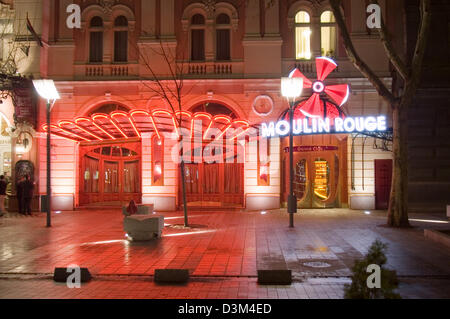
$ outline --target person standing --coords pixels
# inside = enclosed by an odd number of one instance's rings
[[[0,175],[0,217],[4,215],[5,211],[5,203],[6,193],[7,183],[4,175]]]
[[[16,192],[18,207],[18,211],[21,215],[22,214],[24,213],[23,204],[23,186],[24,184],[23,177],[19,177],[17,181],[16,188]]]
[[[32,215],[31,210],[31,204],[33,196],[34,186],[33,182],[30,180],[30,176],[26,174],[24,182],[23,183],[23,187],[22,191],[23,191],[22,195],[23,199],[23,204],[22,202],[24,213],[27,215]]]

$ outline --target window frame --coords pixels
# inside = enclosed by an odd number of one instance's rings
[[[88,34],[89,32],[88,41],[88,55],[87,59],[89,64],[101,64],[104,62],[104,58],[105,30],[105,22],[103,18],[97,15],[94,15],[89,21],[89,25]],[[92,61],[91,59],[92,41],[92,33],[101,33],[101,57],[100,61]],[[102,26],[91,26],[92,20],[96,18],[100,18],[102,22]]]
[[[201,13],[197,12],[193,13],[189,20],[189,60],[192,62],[205,62],[206,58],[206,20],[205,15]],[[193,42],[192,44],[193,39],[192,32],[194,30],[203,30],[203,59],[194,60],[193,57]],[[201,15],[203,18],[204,23],[202,24],[193,24],[192,21],[195,15]]]
[[[232,59],[232,33],[231,18],[228,13],[220,12],[215,16],[215,30],[214,35],[215,39],[215,60],[219,62],[230,62]],[[220,30],[228,30],[229,35],[228,42],[228,50],[229,48],[228,56],[229,54],[228,59],[218,59],[218,50],[217,31]],[[229,21],[228,24],[219,24],[218,25],[217,20],[220,15],[225,15],[227,16]]]
[[[322,56],[328,57],[334,59],[338,56],[338,37],[339,39],[338,27],[335,16],[331,9],[326,8],[320,12],[318,23],[319,23],[320,41],[320,51]],[[335,28],[335,41],[334,45],[335,49],[333,55],[329,56],[326,55],[325,51],[322,55],[322,28],[327,28],[325,27]],[[326,12],[330,12],[334,18],[335,22],[322,22],[322,15]]]
[[[294,30],[293,34],[294,40],[294,54],[295,60],[300,61],[311,61],[313,58],[313,53],[314,51],[312,37],[310,34],[309,43],[311,56],[308,60],[308,58],[300,58],[298,57],[297,46],[297,28],[309,28],[312,34],[313,30],[312,13],[307,10],[303,8],[299,8],[296,12],[294,16]],[[296,17],[300,12],[304,12],[308,14],[309,20],[309,22],[296,22]]]
[[[129,45],[128,43],[130,34],[129,25],[130,27],[130,22],[128,18],[124,15],[119,15],[114,18],[113,27],[113,63],[115,64],[119,64],[128,63],[129,61]],[[118,33],[119,32],[126,32],[126,56],[124,61],[118,61],[116,58],[116,33]],[[125,18],[127,22],[127,26],[116,26],[116,22],[120,17],[124,17]]]

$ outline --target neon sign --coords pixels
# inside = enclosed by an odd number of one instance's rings
[[[334,125],[331,125],[331,122],[329,118],[312,118],[298,119],[293,121],[293,126],[292,131],[294,135],[328,134],[335,133],[375,132],[387,130],[386,116],[370,117],[346,117],[345,119],[339,118],[334,118]],[[289,135],[291,129],[289,121],[283,120],[276,122],[262,123],[261,129],[263,137],[283,137]]]

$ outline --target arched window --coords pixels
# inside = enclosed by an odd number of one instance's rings
[[[118,16],[114,22],[114,62],[127,62],[128,58],[128,20],[123,16]]]
[[[87,116],[91,116],[97,113],[111,114],[112,112],[119,111],[127,112],[131,111],[127,108],[121,105],[117,104],[103,104],[90,111],[87,115]]]
[[[336,23],[335,17],[331,11],[324,11],[321,15],[320,19],[321,29],[321,52],[322,56],[332,57],[336,57],[336,44],[337,40]]]
[[[100,17],[96,16],[91,19],[90,24],[90,30],[89,53],[89,63],[98,63],[103,61],[103,21]]]
[[[295,37],[296,55],[296,59],[311,59],[312,55],[311,48],[311,24],[310,15],[305,11],[299,11],[295,17]]]
[[[222,13],[217,16],[216,21],[216,60],[221,61],[225,61],[230,60],[230,17],[226,14]]]
[[[195,14],[191,20],[191,61],[205,61],[205,19],[203,15],[199,14]]]

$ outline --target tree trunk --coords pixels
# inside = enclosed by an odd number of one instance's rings
[[[408,212],[408,170],[407,135],[408,134],[407,109],[404,104],[393,105],[393,156],[394,158],[392,183],[388,215],[388,225],[394,227],[409,227]]]
[[[187,204],[186,195],[185,175],[185,165],[184,160],[182,160],[180,166],[181,173],[182,179],[181,177],[182,185],[182,195],[183,199],[184,219],[184,225],[185,227],[189,227],[188,218]]]

